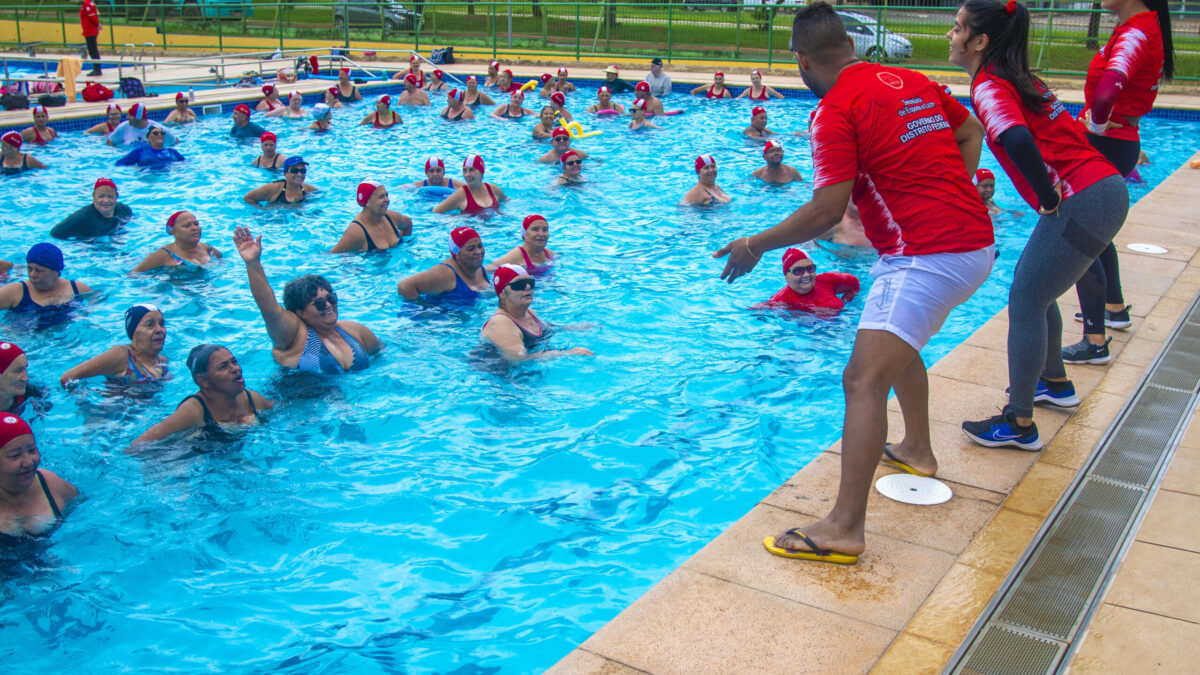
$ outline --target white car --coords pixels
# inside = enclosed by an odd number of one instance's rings
[[[838,15],[842,20],[847,32],[853,39],[857,56],[874,61],[898,61],[911,57],[913,50],[912,43],[905,37],[895,34],[880,26],[874,17],[849,11],[837,11]]]

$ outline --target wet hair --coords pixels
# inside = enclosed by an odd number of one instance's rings
[[[330,293],[334,292],[331,285],[322,275],[308,274],[292,280],[284,286],[284,306],[286,310],[298,312],[311,302],[317,295],[318,290],[323,289]]]
[[[824,1],[814,2],[799,10],[794,17],[790,46],[792,51],[803,53],[811,57],[820,58],[830,51],[844,51],[849,49],[849,40],[843,23],[832,6]]]
[[[1049,112],[1049,89],[1044,82],[1030,71],[1028,60],[1028,35],[1031,15],[1023,4],[1011,0],[1007,3],[999,0],[968,0],[963,5],[969,40],[979,35],[988,36],[988,43],[982,55],[981,70],[986,69],[1012,84],[1026,107],[1041,112]],[[1013,10],[1010,14],[1007,8],[1011,6]]]
[[[1156,13],[1162,37],[1164,59],[1162,73],[1163,79],[1171,81],[1174,74],[1174,55],[1172,31],[1170,12],[1167,0],[1143,0],[1144,4],[1152,11]]]

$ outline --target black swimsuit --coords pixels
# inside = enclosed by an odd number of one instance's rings
[[[42,489],[50,506],[51,506],[52,512],[56,520],[61,520],[63,515],[52,494],[48,487],[47,483],[40,470],[36,470],[36,474]]]
[[[362,229],[367,245],[367,251],[382,250],[373,241],[364,225],[357,220],[351,221]],[[399,242],[402,238],[402,236],[398,229],[388,215],[385,212],[384,217],[396,235]]]
[[[297,204],[303,201],[307,193],[302,191],[302,195],[300,199],[294,202],[287,199],[286,186],[286,181],[277,181],[285,184],[285,187],[271,203],[282,204]]]
[[[14,175],[22,173],[29,169],[27,162],[29,156],[28,153],[22,153],[22,162],[20,166],[14,167],[0,166],[0,175]]]
[[[255,160],[255,165],[259,168],[270,169],[274,170],[279,168],[276,164],[279,159],[281,155],[276,153],[271,162],[271,166],[263,166],[260,161],[261,160],[261,156]]]
[[[198,394],[194,394],[185,398],[184,402],[189,399],[196,399],[202,407],[204,423],[203,430],[208,433],[227,433],[220,423],[215,420],[203,398]],[[262,418],[257,410],[249,390],[245,392],[251,411],[260,422]]]
[[[351,93],[349,96],[342,94],[340,85],[338,85],[338,92],[337,97],[342,104],[354,102],[358,93],[357,87],[352,84]]]
[[[521,113],[517,115],[511,115],[511,103],[508,104],[506,104],[506,109],[503,117],[510,119],[519,119],[524,117],[523,107],[518,109],[521,110]]]

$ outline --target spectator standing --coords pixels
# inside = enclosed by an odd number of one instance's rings
[[[88,53],[93,62],[93,67],[88,76],[100,76],[102,72],[98,47],[98,36],[100,28],[98,9],[94,0],[83,0],[80,10],[80,18],[82,33],[85,40]]]
[[[657,57],[651,60],[650,71],[646,77],[646,81],[650,86],[650,91],[652,95],[658,98],[664,97],[670,94],[672,89],[672,82],[670,76],[664,72],[662,59]]]

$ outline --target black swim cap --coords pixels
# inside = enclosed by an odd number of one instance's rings
[[[187,359],[186,364],[194,379],[200,375],[207,375],[209,367],[209,360],[212,354],[225,347],[220,345],[209,343],[203,343],[192,348]]]

